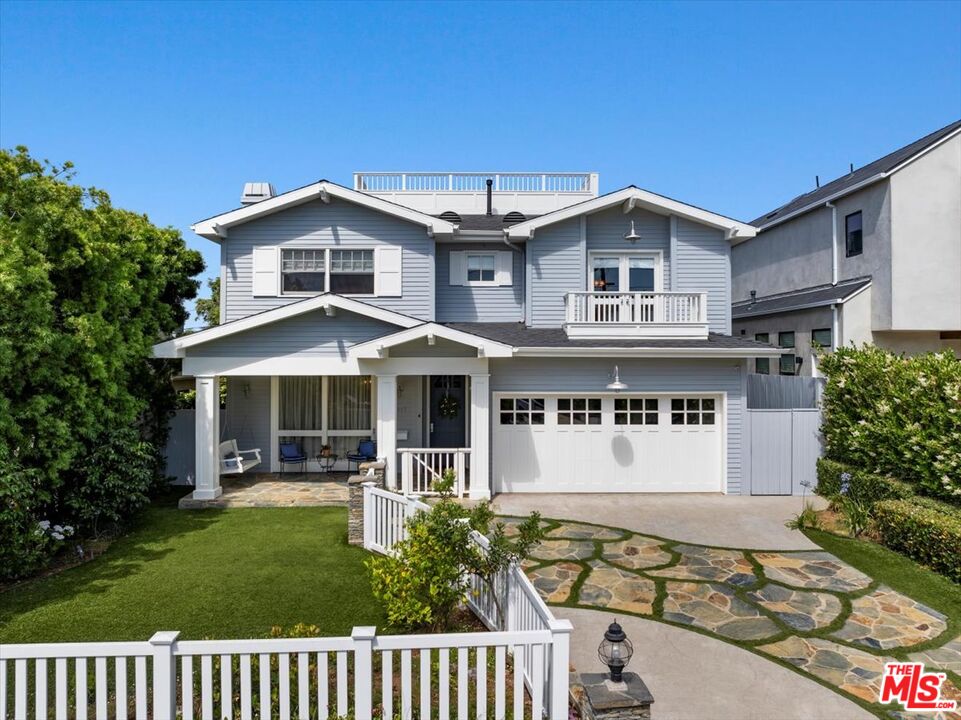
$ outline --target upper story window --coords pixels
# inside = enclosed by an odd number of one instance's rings
[[[782,354],[779,359],[779,371],[781,375],[792,375],[796,374],[797,368],[797,361],[795,352],[791,352]],[[792,330],[778,333],[778,345],[782,348],[794,350],[795,346],[795,334]]]
[[[317,250],[283,249],[281,263],[282,281],[282,290],[286,293],[317,293],[324,292],[326,287],[326,250],[321,249]]]
[[[330,281],[329,286],[330,292],[341,294],[374,294],[374,250],[355,250],[331,249],[330,254]]]
[[[755,358],[755,372],[759,374],[770,374],[770,358],[764,357],[764,358]],[[755,340],[759,342],[768,343],[769,341],[769,333],[755,333]]]
[[[850,257],[862,254],[863,249],[862,213],[859,211],[845,216],[846,256]]]
[[[634,254],[618,254],[598,253],[591,256],[591,290],[601,292],[654,292],[657,288],[656,270],[659,263],[659,257],[650,255]]]
[[[814,329],[812,332],[812,344],[816,345],[822,348],[831,349],[832,345],[832,331],[830,327],[825,329]]]
[[[468,284],[494,283],[495,278],[495,259],[496,257],[494,253],[486,253],[480,254],[468,253],[466,262],[467,266],[467,280]]]

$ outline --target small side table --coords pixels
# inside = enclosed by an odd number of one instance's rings
[[[330,473],[339,457],[337,454],[331,454],[329,455],[318,455],[316,458],[322,472]]]

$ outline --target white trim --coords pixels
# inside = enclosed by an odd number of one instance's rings
[[[270,439],[271,445],[270,466],[271,472],[275,473],[280,472],[279,453],[279,375],[272,375],[270,378]]]
[[[618,248],[607,249],[601,248],[592,248],[587,252],[586,285],[587,292],[593,291],[593,259],[597,256],[617,256],[619,260],[619,285],[623,285],[625,269],[629,272],[629,266],[625,266],[624,259],[633,256],[654,258],[654,289],[650,291],[631,291],[626,287],[617,291],[621,293],[634,292],[651,292],[660,293],[664,292],[663,271],[663,250],[626,249]]]
[[[197,222],[190,227],[198,235],[217,242],[226,237],[230,228],[293,206],[319,199],[328,203],[331,196],[356,204],[426,227],[429,236],[440,235],[452,235],[454,231],[453,224],[432,216],[325,180],[272,197],[268,199],[209,218]]]
[[[425,323],[415,327],[400,331],[384,337],[375,338],[371,340],[356,344],[349,349],[348,354],[349,358],[380,359],[387,357],[389,348],[404,343],[431,336],[443,338],[461,344],[477,348],[479,357],[511,357],[515,349],[511,346],[435,323]]]
[[[524,239],[533,237],[535,229],[578,216],[597,212],[630,201],[636,206],[665,215],[675,215],[727,231],[729,239],[744,239],[756,236],[757,229],[753,226],[644,190],[631,186],[618,191],[561,209],[512,226],[506,231],[510,237]]]
[[[406,328],[410,328],[422,323],[422,320],[374,306],[367,303],[331,293],[325,293],[253,315],[245,318],[159,343],[153,346],[153,357],[185,357],[184,349],[290,318],[315,310],[333,307],[362,315]]]
[[[191,375],[255,376],[294,375],[304,376],[327,375],[333,376],[374,375],[380,373],[391,373],[401,375],[416,375],[435,374],[455,375],[473,372],[487,372],[488,362],[487,357],[415,357],[376,359],[363,359],[315,356],[286,356],[282,357],[188,357],[183,360],[184,374]]]

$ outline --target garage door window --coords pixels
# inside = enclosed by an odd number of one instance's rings
[[[600,425],[602,421],[601,402],[601,398],[559,398],[557,402],[557,425]]]
[[[500,424],[505,425],[545,425],[545,398],[516,397],[518,398],[501,398],[500,403]]]
[[[672,425],[715,425],[715,400],[711,398],[673,398],[671,401]]]
[[[658,425],[658,398],[615,398],[614,403],[614,425]]]

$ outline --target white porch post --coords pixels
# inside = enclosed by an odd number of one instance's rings
[[[396,489],[396,467],[397,463],[396,440],[397,410],[397,375],[376,375],[377,408],[376,429],[377,453],[379,458],[384,459],[386,463],[385,472],[385,487],[392,489]]]
[[[481,499],[491,498],[490,475],[490,374],[470,374],[470,382],[471,415],[470,422],[471,435],[470,486],[469,497]]]
[[[219,477],[219,378],[215,376],[197,376],[195,380],[196,386],[195,431],[195,489],[192,495],[195,500],[210,500],[222,495]]]

